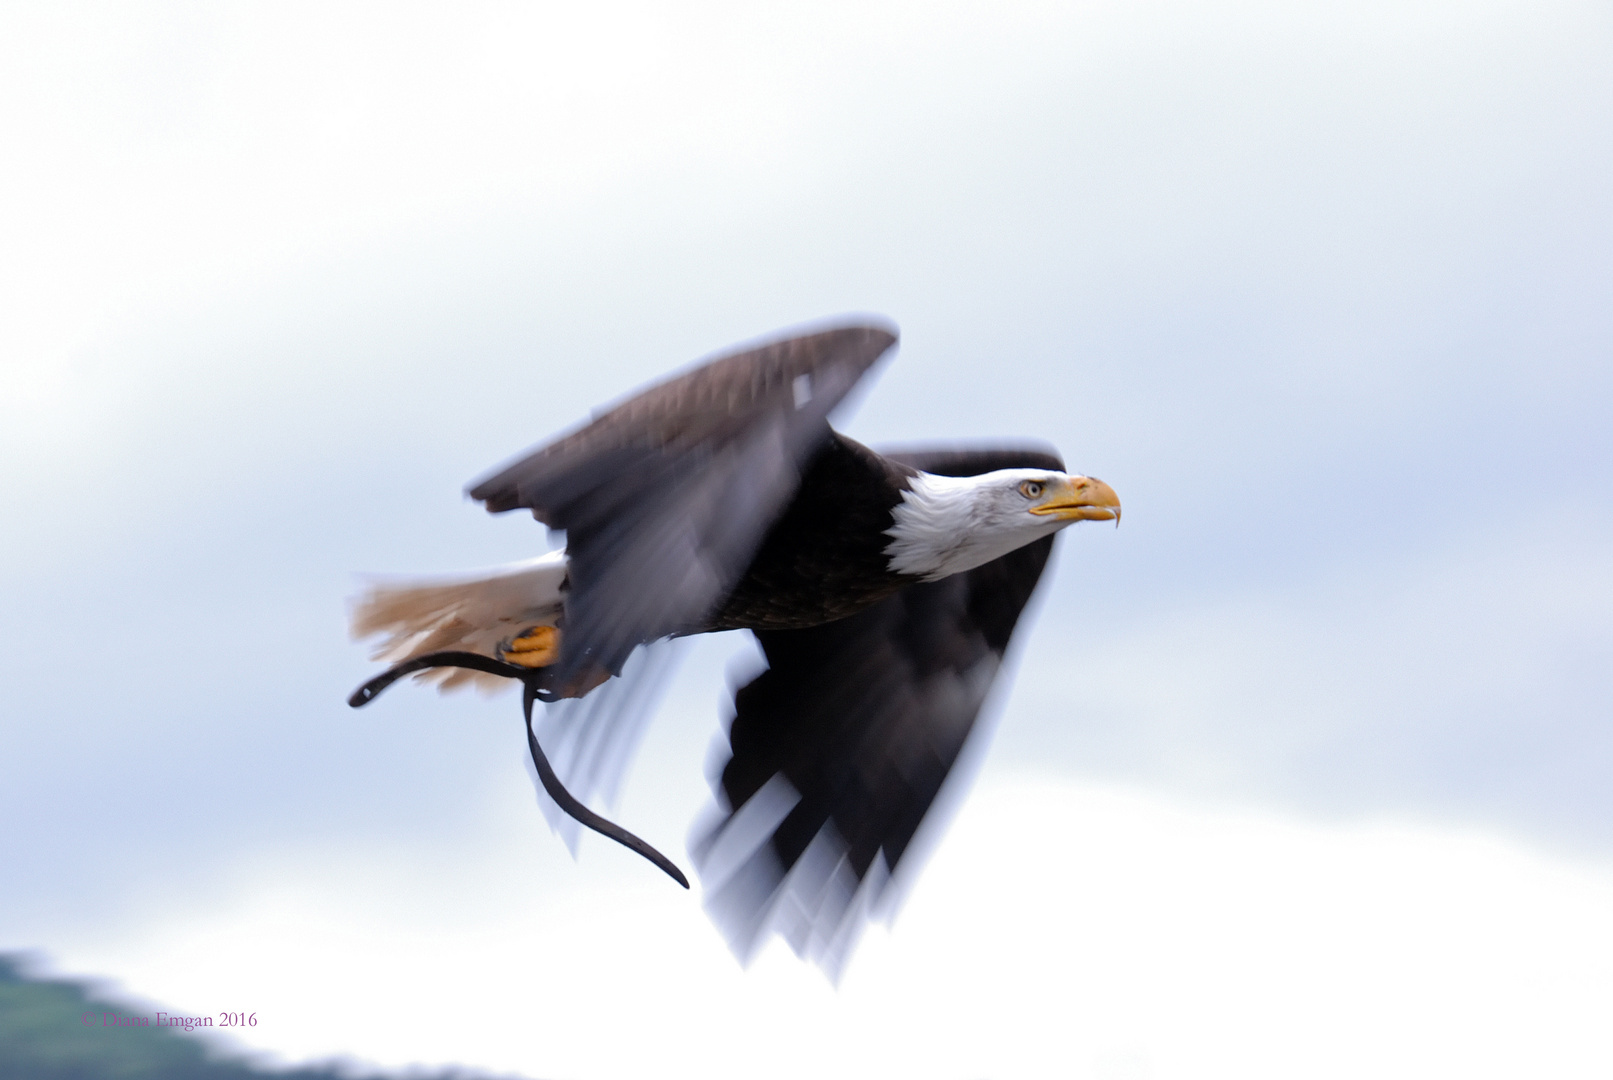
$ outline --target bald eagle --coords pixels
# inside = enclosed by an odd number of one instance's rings
[[[528,749],[543,787],[565,814],[639,852],[688,888],[683,872],[652,846],[584,806],[550,764],[532,724],[532,703],[580,699],[619,679],[634,652],[661,640],[720,630],[749,630],[762,646],[767,669],[735,693],[727,762],[713,782],[719,810],[692,846],[713,913],[739,954],[747,958],[771,927],[825,957],[840,947],[896,870],[966,741],[1059,530],[1077,521],[1120,519],[1120,501],[1107,483],[1067,472],[1056,455],[1036,446],[878,453],[831,429],[828,415],[898,339],[885,325],[850,325],[782,339],[717,358],[642,391],[470,486],[469,495],[494,513],[523,509],[566,538],[564,551],[457,579],[376,584],[353,609],[354,637],[384,636],[375,656],[394,665],[356,690],[349,704],[362,707],[401,676],[417,672],[444,685],[511,679],[521,683]]]

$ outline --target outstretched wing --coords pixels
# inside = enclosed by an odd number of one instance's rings
[[[836,973],[904,855],[963,748],[1004,657],[1010,637],[1050,555],[1052,535],[972,570],[935,582],[917,584],[851,617],[809,629],[757,632],[770,667],[735,694],[736,713],[729,734],[732,755],[720,775],[721,820],[694,845],[711,912],[740,958],[747,959],[774,928],[798,951]],[[1057,457],[1036,450],[889,454],[894,459],[937,474],[968,475],[1012,467],[1063,469]]]
[[[640,393],[473,486],[469,492],[493,513],[526,507],[550,527],[566,531],[570,570],[562,649],[552,678],[562,687],[599,668],[617,673],[635,646],[696,628],[737,583],[769,527],[793,495],[805,463],[828,436],[827,415],[896,339],[894,331],[874,326],[852,326],[791,338],[720,358]]]

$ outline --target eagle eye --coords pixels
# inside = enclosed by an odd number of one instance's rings
[[[1021,494],[1028,498],[1037,498],[1043,493],[1044,485],[1042,482],[1028,480],[1023,482],[1019,486],[1019,490]]]

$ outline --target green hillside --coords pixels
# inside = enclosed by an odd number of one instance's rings
[[[248,1080],[273,1076],[287,1080],[355,1080],[386,1075],[328,1068],[306,1068],[284,1071],[261,1068],[248,1061],[222,1057],[206,1043],[176,1027],[158,1026],[154,1010],[122,1006],[76,982],[30,978],[17,957],[0,956],[0,1077],[34,1080]],[[485,1075],[461,1071],[428,1073],[409,1072],[410,1080],[445,1080]]]

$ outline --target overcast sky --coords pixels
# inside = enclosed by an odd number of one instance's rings
[[[39,949],[52,970],[106,976],[165,1007],[260,1010],[252,1044],[284,1056],[468,1065],[578,1078],[671,1074],[817,1076],[1602,1075],[1613,1057],[1594,1021],[1613,1001],[1613,11],[1595,3],[1161,3],[445,6],[8,5],[0,15],[0,676],[6,688],[0,773],[0,948]],[[374,669],[343,623],[358,572],[436,572],[530,556],[549,542],[530,518],[488,516],[461,494],[468,480],[640,384],[690,360],[785,327],[863,311],[896,321],[902,349],[838,422],[864,442],[1044,439],[1122,495],[1125,526],[1065,533],[974,785],[891,931],[871,931],[838,989],[779,945],[741,971],[698,905],[628,853],[587,841],[576,864],[533,809],[514,703],[401,688],[360,714],[343,700]],[[751,647],[732,634],[694,644],[629,781],[619,819],[683,863],[730,669]]]

